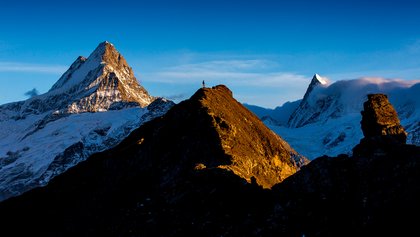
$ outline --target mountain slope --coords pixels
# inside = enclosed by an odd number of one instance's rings
[[[270,187],[296,172],[306,161],[270,130],[254,115],[233,99],[231,91],[224,86],[200,89],[191,98],[176,105],[163,116],[146,123],[133,132],[121,143],[113,149],[95,155],[52,180],[47,186],[30,191],[18,197],[6,200],[0,208],[0,215],[7,215],[10,211],[18,213],[20,223],[29,224],[32,233],[41,233],[45,236],[65,235],[146,235],[183,236],[194,233],[199,235],[222,234],[228,230],[234,220],[242,221],[252,213],[260,213],[260,209],[247,209],[255,197],[252,190],[256,190],[264,195],[265,191],[261,186]],[[42,219],[33,218],[42,210]],[[10,218],[6,223],[14,223],[16,219]],[[38,225],[38,220],[50,225]],[[67,218],[64,223],[60,218]],[[244,233],[249,229],[245,226]]]
[[[230,156],[226,154],[222,145],[217,111],[208,107],[208,101],[220,101],[204,98],[202,94],[211,96],[226,89],[218,87],[219,91],[209,94],[207,89],[199,91],[192,99],[178,104],[164,116],[144,124],[114,149],[97,154],[55,178],[49,185],[0,203],[0,227],[3,233],[11,235],[74,236],[367,236],[410,235],[417,230],[415,215],[420,211],[419,201],[420,195],[420,148],[412,145],[406,145],[401,137],[406,134],[398,122],[395,111],[383,95],[370,96],[364,110],[362,124],[370,124],[367,131],[364,125],[362,130],[367,135],[355,150],[355,156],[319,157],[270,189],[264,189],[256,184],[254,179],[249,183],[225,168],[217,166],[229,163]],[[235,106],[220,110],[236,113]],[[227,127],[232,127],[232,120],[226,119]]]
[[[165,113],[174,103],[163,99],[151,97],[143,87],[139,85],[131,69],[121,54],[109,42],[102,42],[88,58],[79,57],[47,93],[33,97],[25,101],[11,103],[0,106],[0,200],[19,194],[34,187],[46,184],[51,178],[88,157],[92,153],[100,151],[116,145],[134,129],[144,122]]]
[[[281,106],[279,106],[274,109],[269,109],[253,105],[245,104],[243,105],[246,107],[258,116],[264,123],[269,125],[286,126],[291,115],[296,109],[299,105],[301,101],[302,100],[296,100],[298,101],[288,102],[285,103]]]
[[[406,133],[400,124],[396,112],[384,94],[371,94],[363,106],[361,127],[365,136],[354,149],[354,156],[341,155],[337,157],[321,157],[314,160],[295,175],[273,188],[279,197],[278,202],[283,208],[273,214],[274,222],[284,220],[284,212],[288,217],[285,226],[289,226],[289,233],[294,235],[321,236],[371,236],[410,235],[417,230],[417,220],[416,216],[420,209],[418,201],[420,194],[419,184],[420,180],[420,147],[405,144]]]
[[[308,97],[310,97],[315,89],[320,86],[326,86],[326,80],[321,77],[317,74],[315,74],[312,79],[304,96],[298,107],[296,109],[291,115],[288,122],[288,126],[293,127],[300,127],[312,122],[322,111],[325,107],[330,106],[329,103],[330,103],[327,98],[326,103],[318,104],[314,107],[311,103],[312,99]],[[321,109],[321,111],[317,111],[313,109]],[[329,115],[332,116],[334,115]]]
[[[401,123],[405,128],[409,134],[407,140],[408,144],[420,144],[420,102],[417,97],[420,92],[420,84],[416,81],[405,81],[367,78],[354,80],[342,81],[338,81],[330,85],[323,84],[317,81],[316,75],[314,76],[306,93],[298,108],[294,111],[289,120],[289,126],[278,126],[278,124],[266,122],[271,129],[281,136],[299,152],[309,158],[312,159],[323,155],[336,156],[340,154],[351,154],[351,150],[359,141],[363,136],[360,128],[361,113],[363,102],[367,94],[372,93],[386,93],[396,109],[401,119]]]

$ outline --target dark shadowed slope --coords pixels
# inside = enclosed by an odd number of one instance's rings
[[[261,150],[255,149],[247,137],[253,134],[253,144],[270,144],[280,138],[269,137],[270,131],[260,127],[246,111],[232,99],[230,91],[222,85],[212,89],[200,89],[192,98],[174,107],[164,116],[148,123],[136,130],[116,148],[96,155],[54,179],[47,187],[34,190],[19,197],[0,203],[0,230],[9,235],[27,234],[39,236],[258,236],[404,236],[417,233],[420,207],[420,147],[405,144],[405,131],[400,127],[396,113],[384,95],[370,95],[364,107],[362,126],[365,136],[354,150],[354,156],[322,157],[316,159],[270,189],[264,189],[256,183],[270,179],[272,172],[282,173],[280,166],[295,163],[285,160],[279,165],[265,166],[267,162],[284,150],[280,143],[265,150],[266,156],[259,156]],[[259,168],[252,169],[251,183],[246,182],[242,173],[246,166],[239,162],[237,154],[255,154],[255,162],[266,169],[262,174]]]
[[[175,106],[165,115],[143,125],[115,148],[95,155],[54,179],[48,186],[31,191],[19,197],[8,200],[0,204],[0,216],[7,221],[1,222],[3,230],[41,234],[48,236],[66,235],[79,236],[105,235],[118,236],[185,236],[189,234],[217,236],[228,234],[235,235],[258,234],[257,221],[252,219],[268,215],[270,208],[264,206],[270,203],[268,191],[261,187],[270,187],[296,172],[307,160],[300,156],[286,143],[265,126],[257,117],[232,98],[232,92],[224,86],[199,89],[190,99]],[[13,228],[14,225],[26,225],[28,229]]]
[[[368,95],[368,101],[365,102],[361,125],[365,136],[354,149],[354,157],[349,157],[345,155],[333,158],[325,156],[314,160],[300,171],[273,189],[278,195],[277,201],[282,207],[281,211],[275,211],[273,216],[281,217],[276,220],[281,223],[286,214],[287,220],[288,232],[298,235],[313,236],[405,236],[409,233],[418,233],[417,223],[420,206],[420,147],[405,144],[406,133],[399,123],[397,114],[385,95],[380,94]]]

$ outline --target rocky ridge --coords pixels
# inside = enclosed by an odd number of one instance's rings
[[[264,193],[272,186],[282,181],[300,169],[307,161],[271,131],[255,116],[232,97],[232,92],[224,86],[199,89],[191,98],[176,105],[163,116],[147,122],[131,133],[126,139],[113,149],[96,154],[53,179],[47,186],[30,191],[18,197],[7,200],[0,207],[2,215],[12,210],[22,217],[20,223],[29,223],[32,233],[43,233],[45,237],[58,234],[79,235],[138,235],[142,233],[146,235],[184,236],[190,234],[220,234],[232,228],[232,221],[243,221],[244,217],[258,213],[259,209],[249,210],[249,206],[254,206],[254,189]],[[38,225],[33,215],[37,215],[43,210],[41,219],[51,225]],[[59,221],[64,214],[70,221]],[[244,228],[244,233],[254,225]],[[13,222],[13,218],[6,222]]]

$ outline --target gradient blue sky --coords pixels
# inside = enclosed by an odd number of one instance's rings
[[[269,107],[275,107],[289,100],[299,99],[303,94],[313,74],[318,73],[332,81],[364,77],[400,78],[405,80],[420,79],[420,1],[399,0],[395,1],[289,1],[250,0],[232,1],[225,0],[169,1],[158,0],[150,1],[77,1],[11,1],[1,3],[0,29],[0,104],[25,99],[25,92],[35,88],[42,93],[46,92],[75,59],[78,55],[88,56],[100,42],[107,40],[113,43],[133,68],[138,79],[152,95],[169,97],[177,100],[187,98],[200,86],[203,79],[210,85],[222,83],[229,86],[239,101]]]

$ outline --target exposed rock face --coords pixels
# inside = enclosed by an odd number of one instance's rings
[[[387,96],[383,94],[368,94],[368,100],[364,104],[364,111],[362,111],[362,119],[361,124],[363,133],[366,138],[374,137],[379,136],[390,136],[394,137],[398,141],[404,143],[406,142],[407,134],[404,129],[400,124],[397,113],[393,107],[389,102]]]
[[[71,94],[73,98],[68,98],[73,101],[69,104],[64,109],[71,113],[84,112],[92,112],[104,110],[108,110],[114,103],[118,103],[124,102],[128,105],[133,106],[130,102],[138,105],[144,107],[151,103],[153,99],[143,87],[138,84],[133,72],[122,55],[118,52],[112,44],[108,42],[104,42],[99,45],[88,58],[78,57],[68,70],[63,75],[53,86],[49,92],[52,94]]]
[[[213,126],[219,135],[224,152],[230,157],[231,164],[219,166],[232,171],[239,176],[249,181],[255,176],[256,182],[264,187],[269,188],[297,171],[307,160],[298,154],[284,141],[270,130],[254,115],[242,105],[232,99],[232,93],[226,86],[217,86],[211,89],[207,88],[198,91],[191,99],[197,100],[201,103],[201,107],[206,108],[207,112],[211,117]]]
[[[406,144],[407,134],[404,129],[400,124],[397,113],[388,100],[387,96],[383,94],[369,94],[368,99],[364,104],[364,110],[360,113],[362,114],[361,127],[365,137],[361,140],[359,144],[354,147],[353,152],[354,156],[365,156],[372,153],[376,156],[386,155],[389,149],[398,145],[397,143]]]

